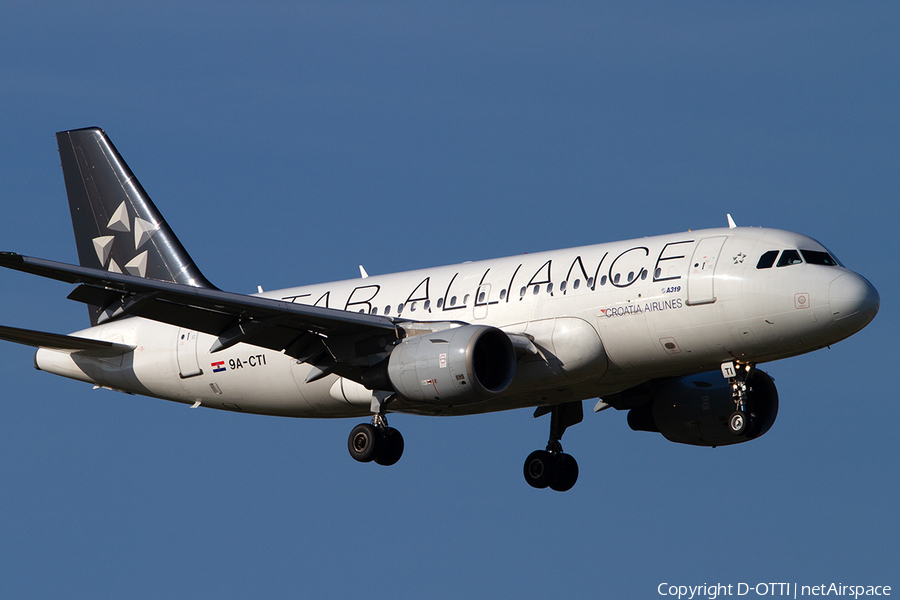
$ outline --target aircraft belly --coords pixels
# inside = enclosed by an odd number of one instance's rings
[[[562,382],[547,382],[541,386],[526,386],[508,390],[494,398],[483,402],[458,406],[436,406],[397,400],[391,403],[391,412],[398,412],[430,416],[462,416],[536,407],[597,398],[633,387],[645,381],[645,377],[616,370],[610,369],[601,381],[592,377],[575,382],[567,379]]]

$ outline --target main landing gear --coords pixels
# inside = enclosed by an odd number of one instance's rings
[[[728,430],[735,435],[741,435],[745,433],[751,424],[752,416],[748,404],[748,381],[754,373],[755,365],[747,363],[743,364],[726,363],[722,367],[722,371],[732,385],[733,400],[735,404],[735,410],[728,419]]]
[[[371,424],[366,423],[357,425],[351,432],[348,441],[348,447],[351,457],[360,462],[374,462],[381,465],[388,466],[395,464],[401,458],[404,448],[403,438],[399,431],[388,426],[387,420],[383,413],[375,414]]]
[[[583,420],[583,410],[581,401],[577,401],[549,407],[537,407],[534,416],[538,417],[549,412],[551,416],[550,436],[546,449],[532,452],[526,460],[523,469],[526,482],[533,487],[539,489],[548,488],[561,492],[567,491],[573,487],[578,477],[578,466],[576,460],[570,455],[564,453],[560,441],[565,431],[569,426],[579,423]]]

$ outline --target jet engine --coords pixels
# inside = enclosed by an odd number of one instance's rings
[[[509,385],[515,373],[516,356],[510,337],[498,328],[475,325],[466,325],[407,338],[395,347],[390,355],[387,367],[388,380],[396,392],[408,400],[451,405],[470,404],[485,400],[503,392]]]
[[[741,443],[761,436],[771,428],[777,416],[778,404],[777,390],[771,377],[763,371],[756,370],[747,381],[748,388],[747,409],[749,423],[741,433],[735,434],[729,427],[729,417],[736,411],[731,384],[717,371],[653,382],[638,390],[629,390],[610,399],[613,406],[624,401],[632,406],[627,418],[629,426],[636,431],[659,432],[670,441],[701,446],[714,446]]]

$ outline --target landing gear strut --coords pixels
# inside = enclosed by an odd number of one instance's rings
[[[353,428],[348,439],[348,449],[351,456],[359,462],[373,462],[385,466],[393,465],[401,458],[404,448],[403,438],[399,431],[389,426],[384,411],[383,404],[379,403],[379,412],[373,416],[371,424],[367,423],[360,424]]]
[[[735,435],[741,435],[745,433],[750,425],[752,417],[748,403],[748,381],[754,373],[755,365],[749,363],[743,364],[726,363],[722,367],[723,374],[727,377],[732,386],[733,400],[735,404],[735,410],[728,419],[728,427],[730,432]]]
[[[526,460],[523,469],[526,482],[534,488],[542,489],[549,487],[555,491],[564,492],[572,488],[578,479],[578,466],[576,460],[570,455],[564,453],[560,441],[565,431],[569,426],[579,423],[583,420],[582,402],[578,401],[547,407],[539,407],[535,412],[535,418],[550,413],[551,417],[550,437],[546,449],[532,452]]]

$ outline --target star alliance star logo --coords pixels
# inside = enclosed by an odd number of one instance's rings
[[[92,240],[94,248],[102,266],[110,272],[145,277],[147,268],[148,254],[147,250],[138,253],[139,249],[146,243],[159,228],[159,225],[135,216],[132,227],[127,204],[124,200],[116,210],[106,227],[113,235],[98,236]],[[118,239],[116,255],[121,259],[123,255],[133,255],[121,268],[112,256],[113,244]],[[133,232],[134,252],[130,251],[132,237],[130,232]]]
[[[736,255],[733,260],[734,260],[734,264],[744,263],[743,262],[746,257],[746,255],[745,254],[741,252]]]

